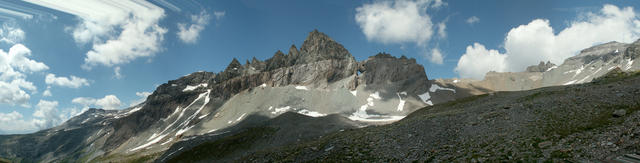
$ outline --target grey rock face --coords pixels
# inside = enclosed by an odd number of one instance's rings
[[[555,66],[557,66],[549,61],[548,61],[545,63],[541,61],[538,65],[536,65],[530,66],[526,68],[526,72],[544,72]]]
[[[385,53],[380,53],[360,63],[358,70],[362,75],[361,82],[366,84],[369,87],[378,88],[387,86],[391,83],[397,83],[403,87],[399,90],[414,90],[423,92],[427,89],[422,87],[428,86],[428,79],[422,65],[416,63],[416,60],[412,58],[408,59],[405,57],[397,58]]]

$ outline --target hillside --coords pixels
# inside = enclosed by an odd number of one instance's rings
[[[566,86],[549,87],[527,91],[501,92],[471,97],[420,109],[399,122],[381,126],[374,126],[337,132],[316,140],[295,145],[262,151],[241,159],[241,161],[257,162],[274,161],[297,162],[314,160],[337,161],[343,160],[378,161],[382,160],[394,162],[399,161],[490,162],[502,160],[522,161],[526,162],[551,160],[555,162],[563,160],[571,161],[602,160],[614,159],[620,155],[640,152],[640,91],[640,73],[626,73],[615,71],[591,83]]]

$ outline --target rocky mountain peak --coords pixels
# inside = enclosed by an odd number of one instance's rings
[[[400,82],[404,88],[400,89],[403,90],[410,88],[417,91],[423,91],[422,87],[427,85],[428,78],[427,77],[423,65],[417,64],[414,58],[401,57],[397,58],[387,53],[378,53],[377,55],[370,57],[366,60],[361,62],[358,71],[363,73],[362,83],[366,83],[367,85],[375,88],[378,87],[383,87],[390,82]]]
[[[233,58],[233,59],[230,64],[229,64],[225,70],[226,71],[236,71],[241,68],[242,68],[242,64],[240,64],[240,62],[235,58]]]
[[[316,30],[310,32],[308,36],[302,45],[300,52],[301,53],[301,57],[299,61],[303,63],[309,63],[317,61],[325,60],[330,59],[353,59],[353,56],[340,44],[335,41],[325,34]]]
[[[537,65],[528,66],[526,69],[526,72],[544,72],[555,66],[557,66],[549,61],[545,62],[542,61]]]
[[[299,55],[299,51],[295,45],[291,45],[291,46],[288,53],[289,56],[297,56]]]

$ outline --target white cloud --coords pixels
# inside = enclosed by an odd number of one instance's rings
[[[111,110],[118,109],[121,105],[121,103],[117,96],[113,95],[107,95],[104,97],[99,99],[88,97],[79,97],[72,99],[72,103],[79,104],[83,106],[83,108],[94,107],[101,108],[107,110]]]
[[[0,42],[3,42],[12,45],[23,41],[25,37],[25,35],[24,31],[19,28],[11,26],[7,24],[3,24],[1,29],[0,30]]]
[[[137,105],[143,102],[147,99],[148,96],[152,94],[152,92],[136,92],[136,96],[140,97],[139,98],[139,99],[134,100],[130,103],[130,107]]]
[[[473,24],[478,23],[479,23],[480,19],[478,17],[474,16],[470,17],[466,20],[466,23],[473,25]]]
[[[31,56],[31,52],[28,48],[21,44],[15,44],[10,48],[8,53],[0,49],[0,103],[3,103],[13,105],[20,105],[24,107],[29,107],[28,103],[30,96],[25,90],[36,92],[37,90],[33,83],[26,80],[26,74],[37,72],[49,69],[50,68],[43,63],[27,58]]]
[[[119,79],[120,79],[124,76],[121,75],[121,69],[118,65],[118,67],[115,67],[114,70],[114,78]]]
[[[39,0],[26,0],[28,2],[77,16],[81,18],[81,22],[76,26],[70,29],[75,40],[80,44],[93,43],[92,49],[86,53],[85,63],[82,67],[86,70],[98,65],[111,66],[128,63],[138,58],[146,57],[150,57],[163,50],[161,44],[163,40],[163,36],[168,30],[159,26],[159,20],[164,17],[164,9],[146,1],[121,0],[115,1],[85,0],[69,0],[61,1]]]
[[[43,93],[44,98],[45,97],[49,97],[53,95],[52,94],[50,90],[52,88],[49,86],[48,85],[46,89]]]
[[[46,75],[45,79],[45,83],[50,85],[54,85],[72,88],[78,88],[84,86],[89,86],[89,81],[86,79],[78,77],[72,75],[69,77],[57,77],[53,74],[50,73]]]
[[[38,104],[36,106],[36,110],[33,114],[34,119],[33,120],[34,125],[38,128],[41,129],[51,128],[52,127],[58,125],[63,122],[65,118],[60,114],[59,114],[57,109],[58,103],[57,101],[52,101],[40,100]]]
[[[445,38],[447,37],[446,30],[446,26],[445,22],[440,22],[442,23],[438,23],[438,36],[441,38]]]
[[[22,133],[35,131],[36,129],[32,122],[29,121],[25,121],[22,114],[16,111],[13,111],[9,113],[0,113],[0,134],[9,134]]]
[[[224,11],[216,11],[215,10],[214,15],[216,18],[218,20],[222,18],[226,15],[226,12]]]
[[[632,7],[619,8],[613,5],[604,5],[600,12],[596,13],[586,13],[584,18],[571,22],[569,26],[555,34],[553,29],[550,25],[548,20],[542,19],[536,19],[525,25],[521,25],[510,30],[507,34],[504,44],[504,48],[506,52],[503,57],[491,57],[499,61],[490,60],[485,59],[472,62],[462,62],[463,56],[459,62],[456,69],[461,77],[468,77],[481,78],[487,71],[522,71],[528,66],[536,64],[542,61],[550,61],[556,64],[560,64],[567,58],[576,55],[581,50],[595,45],[612,41],[625,42],[632,42],[640,37],[640,21],[637,16]],[[490,65],[493,64],[502,64],[499,66],[495,66],[490,69],[485,68],[480,71],[465,71],[472,69],[478,65]],[[475,54],[478,56],[491,56],[488,50],[485,54]],[[468,47],[465,55],[470,54]],[[475,58],[471,56],[469,58]]]
[[[179,31],[177,33],[178,38],[183,42],[186,43],[196,43],[197,40],[201,31],[204,30],[205,26],[209,23],[210,15],[204,11],[203,11],[198,15],[192,15],[191,18],[191,23],[192,24],[188,25],[185,23],[177,23]],[[214,16],[215,15],[218,20],[226,14],[223,12],[214,12]]]
[[[443,64],[443,57],[439,49],[437,48],[433,48],[429,59],[431,63],[439,64]]]
[[[483,45],[478,43],[474,43],[474,45],[466,47],[466,53],[462,55],[455,70],[461,77],[469,78],[482,79],[485,73],[491,71],[503,71],[506,69],[505,64],[506,55],[500,53],[496,50],[487,50]]]
[[[24,116],[23,115],[15,111],[14,111],[10,113],[0,113],[0,123],[4,122],[13,121],[20,119]]]
[[[355,20],[359,25],[368,40],[376,41],[384,43],[406,43],[408,42],[420,44],[425,44],[430,40],[433,34],[433,24],[430,17],[427,13],[428,6],[439,7],[443,5],[442,1],[420,0],[416,1],[408,0],[400,0],[398,1],[377,1],[371,4],[364,4],[363,6],[356,8]]]

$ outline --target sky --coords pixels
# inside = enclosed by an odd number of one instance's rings
[[[640,3],[626,0],[609,1],[591,0],[529,0],[457,1],[439,0],[355,1],[333,0],[312,1],[308,0],[275,0],[271,1],[253,0],[224,1],[210,0],[122,0],[118,1],[72,0],[58,1],[48,0],[0,1],[0,134],[15,134],[28,133],[55,126],[89,108],[124,109],[142,102],[159,85],[197,71],[221,72],[235,58],[244,61],[255,57],[261,60],[269,58],[278,50],[285,52],[292,45],[300,47],[308,33],[316,29],[328,35],[348,49],[355,58],[360,61],[380,52],[415,58],[423,65],[429,79],[444,78],[465,78],[482,79],[488,71],[508,72],[524,71],[525,67],[543,61],[561,64],[564,59],[575,55],[582,49],[595,45],[612,41],[630,43],[640,38],[640,17],[638,10]]]

